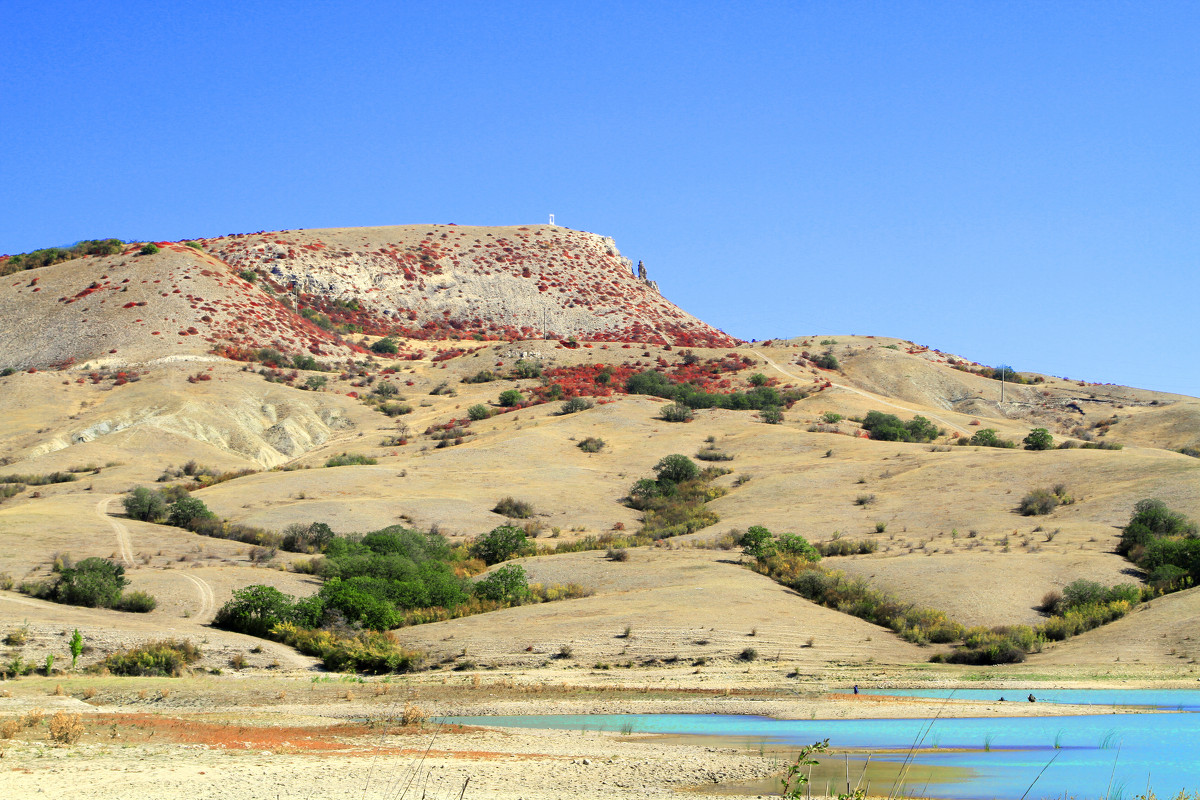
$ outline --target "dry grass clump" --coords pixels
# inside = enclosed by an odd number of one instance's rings
[[[84,729],[80,713],[68,714],[60,710],[49,721],[50,736],[53,741],[60,744],[75,744],[82,737]]]
[[[427,720],[427,713],[420,707],[414,704],[408,703],[401,714],[401,724],[405,726],[420,726]]]

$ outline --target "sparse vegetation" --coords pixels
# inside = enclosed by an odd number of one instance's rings
[[[564,401],[558,413],[560,415],[567,415],[590,409],[594,407],[593,402],[583,397],[575,397]]]
[[[116,675],[180,677],[187,666],[199,660],[203,654],[200,648],[188,640],[167,639],[149,642],[140,646],[119,651],[109,655],[98,666]]]
[[[344,452],[336,456],[329,458],[324,465],[326,467],[336,467],[358,465],[375,465],[378,461],[374,458],[368,457],[361,454],[352,454]]]
[[[143,592],[122,593],[129,580],[124,577],[124,565],[105,559],[90,556],[72,565],[67,558],[59,558],[55,565],[57,576],[53,582],[29,582],[21,585],[21,591],[36,597],[65,604],[112,609],[134,612],[148,612],[156,607],[155,598]]]
[[[495,507],[491,508],[492,512],[513,519],[526,519],[532,517],[534,513],[533,504],[515,499],[511,496],[507,496],[498,501]]]
[[[1074,498],[1066,494],[1066,487],[1062,484],[1058,484],[1051,489],[1041,488],[1030,491],[1022,498],[1018,507],[1018,511],[1025,516],[1047,515],[1060,505],[1068,505],[1074,503]]]
[[[680,454],[673,454],[660,460],[655,467],[656,479],[640,479],[630,490],[626,503],[631,507],[644,512],[642,534],[658,539],[694,532],[718,521],[716,513],[705,507],[706,503],[725,494],[723,489],[709,485],[711,479],[728,471],[713,467],[701,471],[690,459]]]
[[[597,437],[588,437],[578,442],[577,447],[586,453],[596,453],[601,451],[606,446],[604,440]]]
[[[667,422],[688,422],[692,420],[694,415],[692,409],[686,405],[678,402],[663,406],[660,410],[660,418]]]
[[[86,256],[118,255],[125,249],[125,243],[118,239],[84,240],[65,248],[54,247],[10,256],[6,259],[0,261],[0,277],[24,270],[35,269]]]

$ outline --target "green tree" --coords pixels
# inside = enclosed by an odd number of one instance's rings
[[[471,555],[482,560],[489,565],[499,563],[507,560],[518,554],[527,544],[527,536],[521,528],[509,525],[503,525],[496,528],[474,541],[470,548]]]
[[[488,419],[491,415],[490,409],[485,404],[474,404],[468,408],[468,416],[471,421],[480,421]]]
[[[205,503],[200,498],[185,496],[174,502],[171,506],[167,521],[168,525],[184,528],[188,527],[195,519],[212,519],[217,516],[208,509]]]
[[[499,404],[503,407],[512,407],[517,405],[522,402],[523,396],[519,390],[511,389],[500,393],[498,400]]]
[[[758,387],[766,385],[768,379],[766,375],[762,373],[754,373],[748,378],[748,382],[753,386]]]
[[[122,590],[129,582],[124,576],[123,565],[98,557],[91,557],[81,561],[72,567],[63,569],[54,590],[55,597],[59,602],[90,607],[111,608],[119,602]]]
[[[81,654],[83,649],[83,638],[78,628],[75,628],[70,641],[70,651],[72,655],[72,671],[76,668],[78,658]]]
[[[160,248],[154,243],[146,243],[141,248],[139,252],[140,255],[150,255],[160,253]]]
[[[486,600],[509,603],[515,603],[527,598],[530,592],[525,570],[518,564],[507,564],[495,570],[474,585],[473,590],[476,596]]]
[[[166,513],[166,501],[159,492],[143,487],[138,487],[124,497],[123,502],[126,513],[130,518],[143,521],[156,522],[164,517]]]
[[[673,454],[664,457],[655,465],[654,470],[658,481],[669,481],[675,483],[679,483],[697,478],[699,474],[699,468],[693,461],[683,454]]]
[[[1023,439],[1024,449],[1029,450],[1048,450],[1054,448],[1054,439],[1047,429],[1041,427],[1032,429],[1028,435]]]
[[[985,428],[974,433],[969,442],[971,445],[991,447],[996,447],[1000,446],[1000,440],[995,429]]]
[[[742,535],[743,554],[759,559],[766,559],[777,551],[774,536],[767,528],[760,526],[752,526]]]
[[[292,612],[292,598],[273,587],[262,585],[252,585],[243,589],[235,590],[232,597],[217,613],[212,624],[216,627],[260,637],[265,637],[276,624],[289,620]]]

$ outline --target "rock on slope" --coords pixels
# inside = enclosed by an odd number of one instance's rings
[[[547,328],[551,338],[572,336],[597,341],[631,341],[690,346],[729,347],[737,341],[678,308],[661,296],[653,283],[634,276],[628,259],[623,258],[610,238],[554,226],[476,227],[449,225],[408,226],[294,231],[228,236],[201,242],[207,250],[237,270],[254,269],[273,289],[292,292],[302,307],[325,314],[335,321],[353,323],[374,334],[396,333],[413,338],[447,338],[449,334],[476,335],[491,339],[540,337]]]

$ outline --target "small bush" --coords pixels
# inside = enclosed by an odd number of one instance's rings
[[[152,611],[156,608],[157,604],[156,598],[146,592],[138,591],[134,591],[123,594],[117,602],[115,608],[122,611],[138,613],[147,613]]]
[[[526,519],[532,517],[534,513],[533,507],[530,503],[517,500],[511,496],[507,496],[499,501],[492,510],[493,513],[497,513],[509,518],[520,519]]]
[[[467,408],[468,416],[471,421],[481,421],[490,418],[491,412],[489,408],[483,404],[476,404]]]
[[[503,407],[515,407],[523,401],[523,395],[519,390],[511,389],[500,393],[498,400],[499,405]]]
[[[587,437],[578,443],[578,448],[587,453],[596,453],[601,451],[604,447],[606,443],[602,439],[595,437]]]
[[[779,407],[775,406],[764,406],[759,412],[759,417],[765,424],[780,424],[783,420],[783,414]]]
[[[141,646],[120,651],[109,655],[100,665],[115,675],[138,676],[161,676],[176,677],[181,676],[185,667],[199,660],[202,655],[200,648],[188,640],[171,640],[153,641]]]
[[[160,252],[160,248],[154,243],[146,243],[140,248],[139,253],[141,255],[152,255]]]
[[[70,714],[59,710],[48,722],[50,739],[59,744],[76,744],[84,733],[84,727],[79,713]]]
[[[629,560],[629,554],[626,548],[618,547],[617,548],[611,547],[606,550],[606,556],[610,561],[625,562]]]
[[[688,422],[692,420],[694,415],[691,408],[681,403],[673,403],[668,405],[663,406],[660,411],[660,418],[665,421],[670,422]]]
[[[382,413],[390,417],[395,417],[410,414],[413,410],[412,406],[406,403],[392,402],[385,402],[376,407]]]
[[[759,657],[756,649],[752,647],[748,647],[739,652],[739,660],[747,662],[754,661]]]
[[[855,504],[861,506],[866,506],[875,502],[876,498],[875,494],[868,494],[866,495],[858,495],[855,499]]]
[[[358,454],[350,454],[343,452],[342,454],[332,457],[326,461],[325,467],[337,467],[353,465],[373,465],[377,463],[377,459]]]
[[[1050,491],[1043,489],[1036,489],[1024,496],[1020,502],[1019,507],[1020,513],[1025,516],[1046,515],[1051,513],[1058,505],[1058,499]]]
[[[581,397],[575,397],[564,402],[559,410],[558,415],[567,415],[590,409],[594,407],[593,403],[585,398]]]
[[[377,354],[381,354],[394,355],[398,353],[398,345],[396,340],[389,336],[378,340],[371,344],[370,349]]]
[[[842,414],[834,412],[827,412],[823,414],[822,418],[826,423],[835,424],[843,420],[845,418]]]

